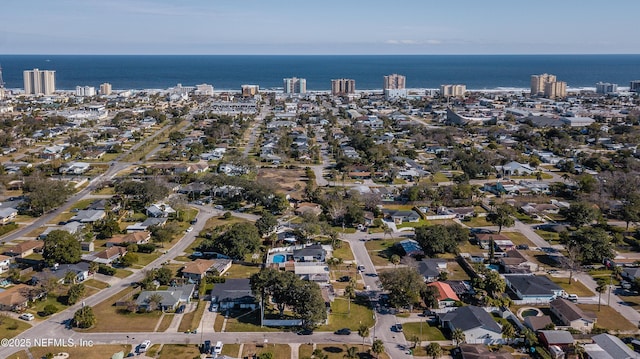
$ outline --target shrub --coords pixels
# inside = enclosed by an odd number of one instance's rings
[[[111,276],[115,275],[116,271],[117,270],[109,266],[102,264],[101,263],[98,269],[98,273]]]
[[[42,312],[42,316],[48,316],[57,313],[59,309],[55,305],[51,304],[49,304],[44,307]]]

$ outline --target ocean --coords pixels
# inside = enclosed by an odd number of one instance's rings
[[[23,71],[35,68],[56,71],[56,88],[60,90],[73,90],[77,86],[97,86],[108,81],[116,90],[137,89],[165,89],[180,83],[185,87],[204,83],[213,85],[216,90],[239,90],[242,84],[256,84],[265,89],[281,88],[285,77],[306,78],[308,91],[319,91],[330,90],[331,79],[342,78],[355,79],[357,90],[373,90],[382,88],[383,76],[394,73],[406,76],[406,88],[438,88],[442,84],[465,84],[469,90],[491,90],[505,88],[529,89],[531,74],[549,73],[556,75],[559,81],[566,81],[569,88],[594,87],[598,81],[615,83],[622,87],[628,87],[630,81],[640,79],[640,55],[343,55],[306,56],[300,55],[186,55],[182,56],[164,55],[0,55],[0,64],[6,88],[22,89],[23,85]]]

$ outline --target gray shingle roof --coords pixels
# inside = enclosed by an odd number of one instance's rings
[[[481,327],[492,332],[501,333],[501,329],[493,319],[491,315],[482,308],[475,306],[463,306],[465,307],[460,307],[453,311],[447,313],[441,317],[441,322],[450,322],[453,327],[465,331]]]

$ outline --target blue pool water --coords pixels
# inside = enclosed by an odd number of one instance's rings
[[[486,267],[490,269],[495,271],[499,271],[500,266],[495,264],[487,264]]]
[[[273,263],[281,263],[285,262],[286,256],[281,254],[277,254],[273,256]]]

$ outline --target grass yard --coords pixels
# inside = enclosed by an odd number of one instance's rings
[[[546,241],[551,243],[552,244],[556,244],[553,242],[559,242],[560,238],[559,233],[538,229],[533,230]]]
[[[254,311],[248,312],[244,311],[240,312],[232,312],[230,316],[228,317],[225,329],[225,332],[278,332],[282,330],[278,328],[262,327],[260,325],[260,313],[259,309]]]
[[[421,333],[421,322],[411,322],[403,324],[403,328],[404,334],[407,339],[415,336],[419,337],[421,341],[438,341],[447,340],[444,335],[441,331],[437,326],[430,326],[426,321],[422,323],[422,336]]]
[[[225,271],[224,277],[229,278],[234,278],[238,279],[249,278],[253,274],[257,273],[261,270],[260,266],[251,266],[236,264],[232,264],[231,268],[226,272]]]
[[[93,307],[94,313],[98,321],[95,326],[86,330],[77,330],[81,332],[153,332],[162,315],[161,311],[157,311],[146,313],[126,313],[121,308],[117,308],[114,304],[117,301],[121,300],[127,295],[133,292],[135,289],[131,287],[117,293],[106,300]]]
[[[91,287],[99,289],[104,289],[110,286],[109,285],[109,284],[102,282],[92,278],[93,279],[89,279],[83,282],[84,285],[88,287]]]
[[[225,319],[223,315],[219,314],[217,314],[214,321],[213,325],[215,333],[216,332],[222,332],[223,324],[224,326],[224,321]]]
[[[261,353],[265,353],[269,352],[273,354],[273,359],[287,359],[291,358],[291,347],[287,344],[274,344],[270,343],[266,344],[258,344],[248,343],[243,345],[243,352],[241,357],[250,357],[255,354],[260,355]]]
[[[453,261],[449,261],[447,264],[447,269],[448,277],[447,275],[448,280],[470,280],[469,276],[457,262]]]
[[[530,247],[533,247],[534,245],[525,235],[519,232],[506,232],[504,231],[500,234],[503,234],[509,238],[510,238],[513,243],[517,246],[518,245],[526,245]]]
[[[598,311],[598,304],[578,304],[577,306],[586,311],[592,312],[596,315],[597,319],[596,325],[599,327],[606,328],[613,332],[616,331],[636,331],[637,327],[630,322],[616,310],[603,304],[600,311]]]
[[[240,356],[240,344],[224,344],[221,355],[226,355],[235,358]]]
[[[487,221],[485,217],[474,217],[469,220],[466,220],[461,222],[470,227],[484,227],[493,226],[493,224]]]
[[[347,327],[355,331],[356,331],[361,323],[370,327],[374,325],[373,312],[371,309],[363,305],[355,303],[352,299],[350,307],[351,310],[349,314],[349,302],[347,299],[338,297],[331,304],[331,312],[329,315],[329,324],[318,327],[318,331],[333,331]]]
[[[162,359],[187,358],[191,358],[198,357],[200,354],[199,346],[196,344],[180,344],[172,345],[164,344],[162,348],[158,354],[157,358]]]
[[[351,250],[349,243],[345,241],[342,241],[339,248],[334,249],[333,253],[333,257],[337,258],[341,258],[344,261],[351,261],[355,260],[353,253]]]
[[[200,324],[204,311],[206,308],[206,303],[202,301],[198,301],[198,305],[196,310],[184,314],[178,329],[178,332],[185,332],[188,330],[200,329]]]
[[[345,358],[345,355],[349,346],[353,346],[357,348],[359,352],[359,358],[368,358],[366,352],[370,349],[370,345],[365,345],[365,352],[361,352],[362,348],[361,344],[357,345],[335,344],[316,344],[316,348],[321,350],[323,354],[327,355],[327,359],[341,359]],[[312,357],[313,350],[313,346],[310,344],[302,344],[299,348],[298,357],[303,358]],[[381,353],[379,356],[380,359],[389,359],[389,356],[385,353]]]
[[[32,328],[30,324],[22,320],[11,318],[7,316],[2,318],[0,326],[0,337],[5,338],[11,338],[17,335],[30,328]]]
[[[166,331],[169,327],[174,317],[174,313],[165,313],[161,320],[161,322],[156,331],[157,332],[162,332]]]
[[[69,354],[69,358],[98,359],[103,359],[121,351],[125,353],[125,355],[131,351],[131,345],[98,345],[91,347],[35,347],[28,349],[34,358],[41,358],[45,356],[49,353],[58,353],[65,352]],[[8,358],[25,358],[21,356],[12,356]]]
[[[568,293],[577,295],[580,297],[590,297],[596,295],[583,284],[580,281],[574,280],[570,283],[568,282],[568,278],[564,277],[556,277],[548,276],[553,282],[557,284]]]
[[[117,268],[116,267],[116,272],[114,276],[118,278],[125,278],[133,274],[133,272],[125,269]]]

